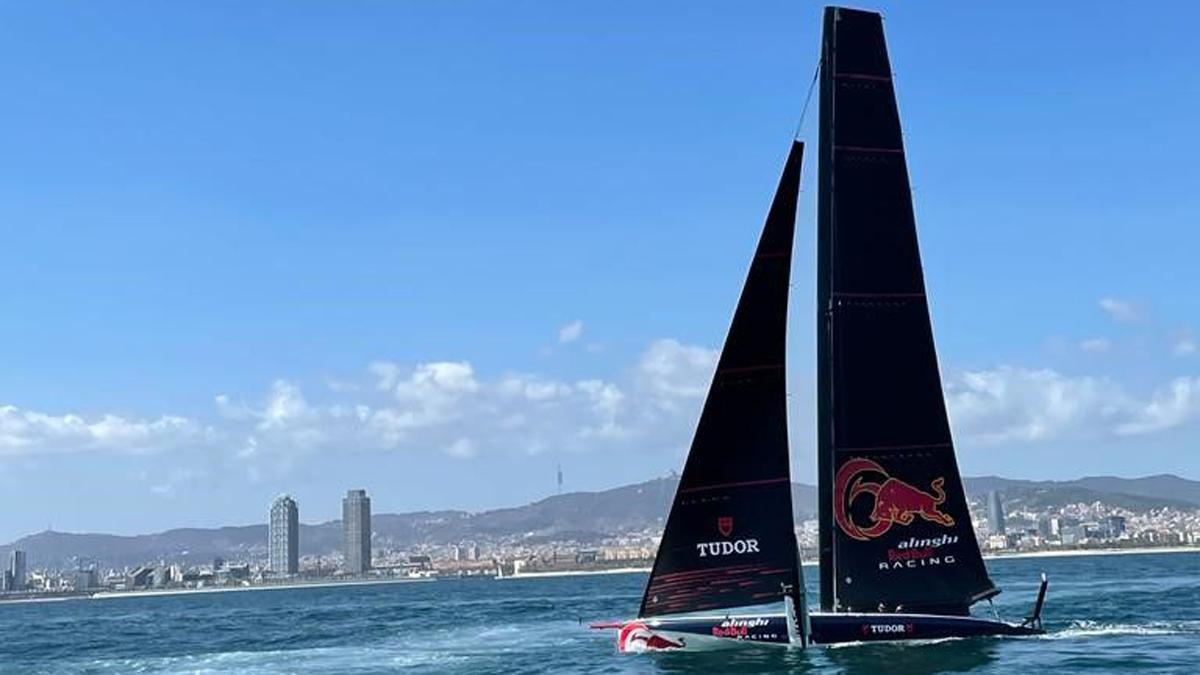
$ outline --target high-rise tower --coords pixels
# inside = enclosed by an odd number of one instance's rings
[[[988,509],[989,529],[992,534],[1005,534],[1006,532],[1004,511],[1000,492],[993,490],[988,494]]]
[[[12,590],[24,590],[26,583],[26,555],[24,551],[15,549],[10,553],[10,563],[9,570],[11,574],[11,578]]]
[[[299,542],[298,503],[288,495],[284,494],[276,498],[270,508],[268,541],[269,569],[276,574],[287,575],[297,574],[299,570]]]
[[[349,490],[343,501],[343,524],[345,567],[348,574],[361,575],[371,568],[371,526],[370,499],[364,490]]]

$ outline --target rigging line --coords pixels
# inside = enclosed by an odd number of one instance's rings
[[[807,92],[802,110],[793,138],[799,138],[802,126],[811,102],[811,99],[819,78],[821,64],[819,60],[816,68],[809,88]]]

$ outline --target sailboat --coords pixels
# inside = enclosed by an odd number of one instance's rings
[[[794,528],[786,411],[785,356],[789,279],[804,144],[792,143],[704,405],[636,619],[593,626],[617,629],[619,651],[712,649],[752,643],[798,646],[840,643],[1039,633],[1047,585],[1044,574],[1032,614],[1019,624],[970,615],[970,607],[1001,592],[988,576],[972,525],[948,423],[926,296],[899,120],[880,14],[831,6],[825,9],[821,60],[817,274],[819,611],[809,611]]]

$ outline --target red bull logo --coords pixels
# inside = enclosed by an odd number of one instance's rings
[[[618,649],[622,652],[638,652],[682,649],[686,647],[686,642],[682,636],[675,640],[655,632],[642,622],[630,622],[621,627],[618,636]]]
[[[880,537],[896,524],[908,526],[918,518],[947,527],[955,526],[955,519],[939,509],[945,501],[944,477],[932,480],[929,493],[891,476],[876,462],[863,458],[854,458],[842,465],[835,478],[835,518],[840,528],[851,538],[863,541]],[[851,518],[849,509],[856,499],[865,494],[873,495],[874,503],[868,524],[860,525]],[[877,482],[866,479],[874,476],[882,477]]]

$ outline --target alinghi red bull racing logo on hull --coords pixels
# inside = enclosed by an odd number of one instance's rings
[[[932,480],[929,493],[891,476],[876,462],[863,458],[853,458],[842,465],[835,477],[835,519],[842,531],[851,538],[864,541],[882,536],[894,525],[911,525],[917,517],[947,527],[954,527],[955,519],[940,508],[945,501],[944,477]],[[865,494],[873,495],[874,503],[867,524],[858,524],[851,516],[849,509],[856,499]],[[879,477],[878,481],[867,480],[868,477]]]

